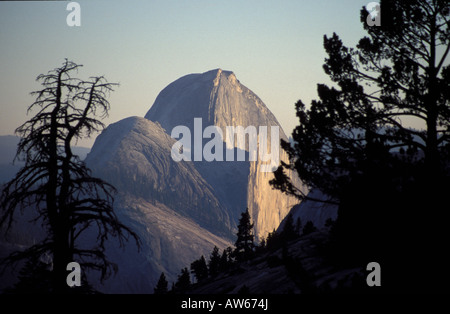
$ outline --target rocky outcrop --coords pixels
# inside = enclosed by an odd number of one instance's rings
[[[159,124],[140,117],[130,117],[108,126],[97,139],[91,151],[86,158],[87,165],[93,170],[94,174],[113,184],[121,194],[135,196],[150,202],[159,202],[181,214],[192,219],[203,227],[217,234],[232,238],[232,229],[229,216],[225,207],[221,205],[212,188],[194,167],[193,163],[175,162],[171,157],[171,149],[175,140],[165,133]]]
[[[119,220],[128,226],[139,235],[141,242],[141,248],[139,252],[131,239],[122,249],[113,239],[109,243],[106,253],[111,260],[118,264],[119,270],[116,275],[109,278],[102,284],[97,284],[96,288],[105,293],[153,293],[153,289],[161,273],[164,272],[169,282],[175,282],[181,269],[189,266],[192,261],[202,255],[208,257],[215,245],[222,250],[231,245],[230,241],[214,234],[201,226],[193,220],[158,202],[150,202],[144,199],[122,194],[116,202],[116,210]]]

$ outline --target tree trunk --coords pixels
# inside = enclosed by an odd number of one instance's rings
[[[426,103],[427,117],[426,121],[427,133],[426,149],[425,154],[425,162],[427,174],[427,178],[432,182],[436,179],[439,173],[440,165],[440,161],[438,149],[437,128],[438,113],[437,102],[438,101],[437,96],[437,70],[435,65],[436,59],[436,17],[434,14],[430,27],[430,56],[428,68],[428,94],[426,97]]]

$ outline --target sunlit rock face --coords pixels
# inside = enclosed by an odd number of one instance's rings
[[[287,156],[279,146],[279,139],[287,140],[286,135],[275,117],[257,95],[240,83],[233,72],[218,69],[199,74],[191,74],[178,79],[163,89],[146,115],[147,119],[157,122],[170,134],[176,126],[186,126],[191,130],[195,130],[194,119],[201,118],[203,131],[206,127],[213,125],[222,130],[227,149],[244,150],[251,153],[250,140],[247,136],[245,143],[240,143],[237,139],[232,143],[228,139],[227,127],[254,127],[258,133],[258,148],[256,161],[250,161],[248,157],[245,162],[214,162],[200,161],[194,162],[198,170],[207,181],[217,192],[221,202],[227,206],[232,221],[236,222],[240,213],[248,207],[255,225],[255,233],[258,238],[262,238],[275,229],[290,210],[298,201],[281,193],[270,186],[269,181],[274,178],[272,172],[265,172],[261,171],[264,166],[270,167],[270,161],[263,161],[261,157],[261,127],[267,127],[267,152],[271,152],[271,127],[278,127],[277,138],[275,142],[278,147],[278,161],[274,164],[278,165],[280,160],[286,160]],[[225,152],[223,159],[226,160]]]

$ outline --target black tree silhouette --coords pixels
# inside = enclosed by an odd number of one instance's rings
[[[328,56],[323,67],[335,86],[318,85],[319,100],[314,100],[308,108],[300,99],[296,104],[297,115],[300,122],[292,134],[293,144],[283,141],[282,146],[289,156],[289,162],[280,164],[271,183],[275,188],[303,199],[309,198],[293,185],[286,171],[295,171],[309,187],[319,189],[330,197],[330,201],[339,204],[338,218],[332,232],[340,246],[336,254],[355,262],[368,262],[372,259],[389,265],[392,286],[412,289],[418,286],[442,287],[443,263],[443,239],[448,238],[445,215],[442,205],[446,203],[445,196],[450,189],[449,171],[450,133],[450,66],[447,61],[450,50],[450,3],[446,1],[424,0],[414,1],[383,0],[381,4],[381,27],[366,24],[368,13],[364,7],[361,11],[361,21],[369,36],[360,40],[356,49],[345,47],[338,35],[324,36],[324,47]],[[415,122],[422,127],[411,128],[411,121]]]
[[[76,140],[89,136],[105,127],[96,117],[104,117],[108,114],[109,103],[106,97],[116,84],[107,82],[104,77],[91,77],[88,81],[72,78],[72,73],[82,66],[66,59],[62,66],[36,78],[42,83],[44,89],[31,93],[37,98],[27,111],[37,110],[35,116],[18,128],[16,132],[21,138],[18,146],[16,158],[25,160],[25,165],[10,182],[5,185],[0,198],[1,212],[0,223],[9,232],[17,209],[31,208],[35,214],[35,221],[39,221],[45,229],[45,239],[23,251],[13,253],[1,262],[4,266],[13,264],[23,259],[32,259],[37,260],[44,255],[49,255],[51,259],[51,292],[66,292],[68,288],[66,281],[67,272],[66,267],[69,262],[78,261],[83,270],[91,269],[101,271],[102,280],[117,270],[116,265],[109,261],[105,254],[105,242],[109,236],[117,237],[121,245],[132,236],[139,249],[140,244],[137,235],[127,227],[119,222],[113,210],[114,187],[98,178],[92,177],[88,168],[72,151],[71,146]],[[96,232],[96,246],[88,247],[82,246],[77,239],[88,230]]]

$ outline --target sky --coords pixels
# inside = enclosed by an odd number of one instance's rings
[[[285,1],[247,0],[163,0],[159,1],[139,0],[80,1],[81,15],[81,26],[68,26],[66,20],[69,13],[67,9],[68,1],[0,1],[0,135],[14,134],[16,128],[32,117],[32,113],[27,114],[27,108],[35,100],[29,93],[41,88],[35,78],[40,74],[61,66],[65,58],[84,66],[78,73],[79,78],[86,79],[91,76],[104,75],[109,82],[116,82],[121,85],[109,96],[111,107],[108,118],[102,121],[107,125],[130,116],[144,116],[162,89],[175,80],[187,74],[200,73],[219,68],[234,72],[240,82],[257,94],[278,119],[286,134],[290,135],[298,123],[294,105],[300,99],[306,104],[317,98],[317,83],[330,83],[322,68],[326,56],[323,46],[323,36],[337,33],[348,47],[354,47],[365,33],[360,21],[360,9],[370,1],[351,0]],[[79,146],[91,147],[95,138],[78,142]]]

